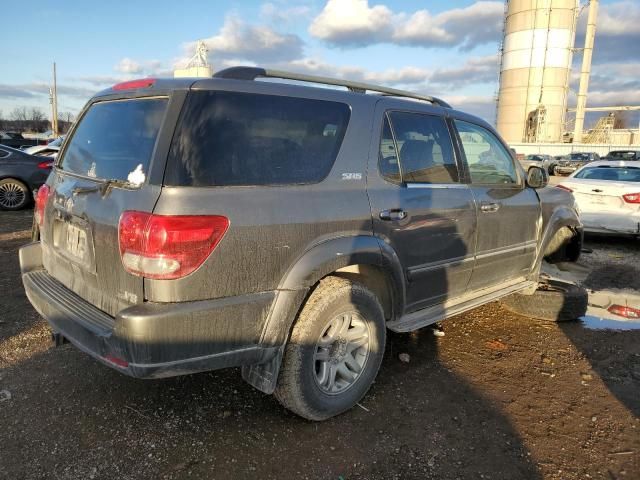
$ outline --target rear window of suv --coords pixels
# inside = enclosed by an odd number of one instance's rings
[[[83,116],[69,141],[59,166],[62,170],[88,177],[110,180],[123,180],[138,184],[143,182],[148,171],[148,167],[167,104],[167,98],[140,98],[136,99],[107,101],[93,104]]]
[[[230,186],[304,184],[320,182],[327,176],[333,165],[344,137],[350,116],[350,106],[338,102],[270,95],[212,91],[190,92],[183,109],[171,147],[164,183],[170,186]]]

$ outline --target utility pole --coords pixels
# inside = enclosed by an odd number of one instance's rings
[[[50,99],[52,107],[52,133],[54,137],[58,137],[58,123],[57,100],[57,91],[56,68],[56,64],[54,61],[53,66],[53,86],[50,90]]]
[[[596,22],[599,4],[599,0],[590,0],[583,55],[578,96],[577,95],[577,102],[575,124],[573,143],[581,143],[583,134],[585,113],[586,102],[589,82],[591,69],[592,57],[596,28]]]

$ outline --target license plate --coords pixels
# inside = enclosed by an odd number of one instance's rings
[[[87,232],[74,224],[67,224],[66,231],[66,242],[65,247],[68,253],[69,253],[74,257],[80,260],[86,260],[88,248]]]

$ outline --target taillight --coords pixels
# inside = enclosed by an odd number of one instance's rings
[[[129,364],[126,360],[120,358],[110,354],[109,354],[104,357],[104,359],[113,364],[114,364],[119,367],[123,368],[127,368]]]
[[[112,88],[114,90],[126,90],[131,89],[146,88],[150,87],[155,83],[155,79],[151,78],[147,78],[145,79],[140,79],[122,82],[114,85]]]
[[[559,183],[556,187],[564,190],[569,192],[573,192],[574,191],[570,188],[564,185],[560,184]]]
[[[167,216],[135,211],[124,211],[119,220],[119,246],[123,266],[129,273],[154,279],[175,279],[188,275],[199,267],[221,241],[229,226],[229,220],[223,216]]]
[[[38,163],[37,166],[40,169],[51,169],[53,165],[54,162],[52,161],[45,161]]]
[[[631,307],[614,304],[607,309],[611,313],[625,318],[636,319],[640,319],[640,309],[633,308]]]
[[[44,220],[44,214],[46,203],[48,199],[50,192],[49,186],[45,184],[40,187],[37,192],[35,200],[35,214],[38,225],[42,225]]]
[[[626,203],[636,204],[640,204],[640,193],[631,193],[633,194],[629,194],[623,195],[623,198]]]

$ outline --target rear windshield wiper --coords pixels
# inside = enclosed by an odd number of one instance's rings
[[[100,191],[102,197],[106,196],[107,193],[114,187],[127,188],[131,189],[137,187],[130,182],[126,180],[116,179],[108,179],[102,181],[98,184],[93,186],[87,187],[75,187],[72,191],[72,195],[74,196],[91,192]]]

